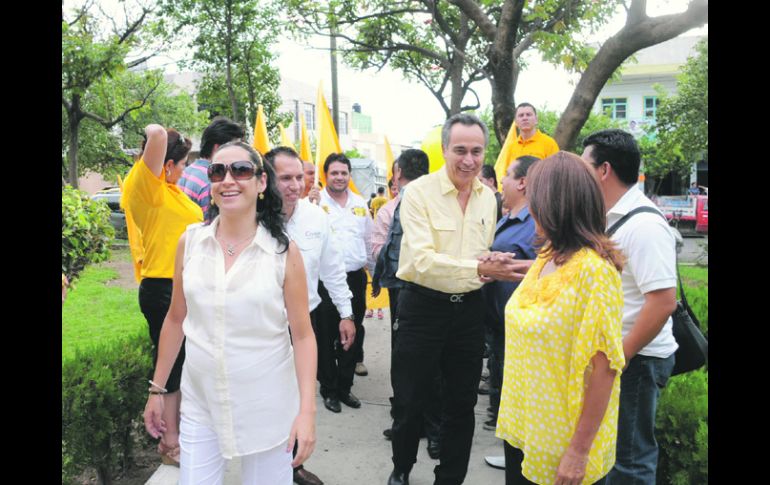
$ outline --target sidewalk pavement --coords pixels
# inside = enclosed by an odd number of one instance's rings
[[[370,372],[366,377],[355,376],[352,392],[362,401],[362,407],[358,409],[349,408],[343,404],[341,413],[337,414],[327,411],[318,393],[316,398],[317,410],[317,443],[314,453],[305,463],[305,467],[319,477],[327,485],[385,485],[392,468],[391,442],[385,439],[381,432],[391,424],[389,399],[391,395],[390,376],[390,345],[389,312],[386,307],[384,319],[371,318],[365,319],[366,335],[364,344],[365,356],[364,362]],[[475,410],[476,424],[468,472],[465,483],[469,485],[504,484],[504,471],[492,468],[484,462],[484,455],[503,455],[502,441],[494,437],[494,432],[482,429],[483,423],[487,418],[488,396],[479,395]],[[439,461],[430,459],[426,450],[427,440],[421,439],[416,463],[410,475],[410,485],[431,485],[434,479],[433,468]],[[178,483],[179,471],[176,467],[161,465],[145,485],[174,485]],[[240,460],[236,457],[227,464],[224,485],[240,485]]]

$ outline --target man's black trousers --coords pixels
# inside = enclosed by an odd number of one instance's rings
[[[461,301],[455,303],[417,291],[414,287],[407,286],[400,291],[398,306],[398,322],[391,364],[391,381],[394,391],[394,421],[392,437],[393,462],[396,470],[409,472],[416,460],[423,409],[427,406],[432,382],[439,370],[446,385],[442,390],[441,451],[440,464],[435,467],[436,484],[462,484],[467,472],[475,421],[474,410],[481,371],[484,342],[484,304],[480,290],[466,294]]]
[[[339,397],[347,395],[352,387],[356,361],[356,357],[362,350],[364,330],[362,324],[366,309],[366,303],[365,294],[367,282],[366,274],[363,268],[359,270],[347,273],[347,283],[353,295],[352,306],[356,331],[355,342],[348,351],[344,351],[339,340],[339,328],[340,316],[322,282],[319,281],[318,290],[321,301],[320,305],[310,314],[315,313],[315,327],[318,349],[318,363],[317,376],[321,386],[319,391],[323,397]]]

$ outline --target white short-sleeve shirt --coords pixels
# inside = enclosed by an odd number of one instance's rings
[[[623,323],[622,333],[624,338],[628,335],[640,312],[645,301],[644,294],[656,290],[677,287],[675,238],[669,227],[660,215],[649,213],[638,213],[630,218],[616,231],[612,237],[627,258],[621,276],[624,298]],[[643,206],[658,207],[635,186],[628,190],[614,206],[607,212],[607,224],[608,228],[633,209]],[[678,347],[672,333],[672,320],[670,316],[659,334],[646,346],[637,353],[642,355],[663,358],[670,356]]]

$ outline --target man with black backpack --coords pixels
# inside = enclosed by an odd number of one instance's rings
[[[657,207],[637,186],[641,158],[637,143],[631,134],[618,129],[610,129],[593,133],[584,140],[582,158],[593,166],[597,174],[607,210],[607,222],[608,232],[627,258],[621,276],[624,295],[623,326],[622,332],[626,367],[622,373],[618,424],[616,464],[607,476],[606,485],[645,484],[652,485],[656,483],[658,448],[654,433],[657,400],[674,367],[674,354],[678,346],[673,336],[671,314],[676,308],[676,286],[677,282],[675,240],[673,233],[659,212],[649,212]]]

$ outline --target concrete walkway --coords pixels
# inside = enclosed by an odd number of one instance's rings
[[[384,321],[374,318],[365,320],[366,334],[364,345],[365,349],[365,362],[370,374],[365,377],[356,376],[352,391],[362,402],[361,409],[352,409],[342,404],[342,413],[336,414],[325,409],[321,398],[317,395],[317,445],[313,454],[305,464],[306,468],[320,477],[326,485],[384,485],[392,469],[391,452],[391,443],[383,438],[382,431],[390,425],[390,407],[388,398],[391,394],[389,371],[390,353],[389,313],[386,308]],[[504,484],[504,470],[493,469],[484,462],[484,455],[502,455],[502,441],[495,438],[494,433],[483,429],[482,425],[486,418],[486,408],[489,404],[488,397],[480,395],[476,408],[476,425],[468,474],[464,483],[471,485]],[[420,444],[417,461],[410,477],[411,485],[429,485],[433,483],[433,466],[439,463],[429,458],[426,449],[427,442],[424,438]],[[152,477],[147,481],[146,485],[173,485],[178,483],[179,468],[161,465]],[[228,463],[224,485],[240,485],[240,462],[237,458]]]

